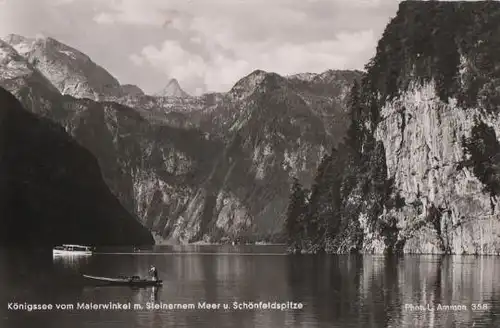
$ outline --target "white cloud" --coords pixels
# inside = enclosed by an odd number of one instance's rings
[[[143,66],[145,62],[144,58],[143,57],[136,54],[131,54],[129,57],[129,58],[135,65],[139,66]]]
[[[224,15],[215,11],[207,11],[204,16],[188,15],[179,15],[173,27],[178,29],[178,40],[166,40],[161,46],[149,45],[133,58],[133,62],[139,65],[146,63],[163,72],[170,78],[176,78],[186,90],[194,93],[197,88],[206,91],[227,91],[241,78],[256,69],[271,71],[284,75],[305,72],[322,72],[328,69],[340,69],[361,68],[367,62],[366,54],[375,50],[377,36],[371,29],[352,32],[324,33],[324,37],[317,37],[307,41],[296,42],[293,35],[288,36],[278,33],[283,26],[306,29],[316,23],[301,12],[294,11],[290,8],[285,8],[273,19],[273,14],[279,7],[266,11],[261,15],[250,18],[251,22],[243,16],[251,14],[239,9],[235,10],[236,15]],[[202,55],[199,50],[199,46],[205,51]],[[260,38],[250,34],[255,31]],[[266,34],[261,36],[259,29]]]
[[[389,19],[396,12],[398,0],[392,0],[190,0],[6,0],[0,11],[0,34],[17,33],[30,36],[43,32],[81,50],[126,83],[136,83],[150,93],[158,89],[171,77],[177,78],[185,90],[195,94],[196,90],[211,91],[228,91],[238,79],[258,68],[285,75],[301,72],[321,72],[328,69],[345,68],[362,68],[375,51],[376,41]]]
[[[190,40],[192,43],[198,44],[202,44],[202,39],[200,37],[194,36],[196,37],[191,37]]]
[[[77,0],[50,0],[51,4],[58,5],[63,5],[72,3]]]
[[[99,13],[94,19],[96,22],[104,24],[115,23],[121,23],[139,25],[148,25],[161,26],[168,22],[172,21],[178,13],[177,11],[172,9],[170,3],[166,1],[148,0],[122,0],[120,1],[105,1],[106,6],[106,10]]]
[[[103,13],[100,13],[94,17],[94,21],[100,24],[111,24],[115,22],[115,18],[110,15],[110,14],[102,12]]]
[[[307,71],[312,72],[322,72],[330,68],[351,68],[358,67],[364,63],[357,62],[356,54],[375,47],[376,41],[373,31],[368,30],[351,34],[343,32],[338,34],[336,39],[303,44],[266,42],[258,43],[249,43],[235,39],[232,35],[224,32],[214,33],[212,39],[208,39],[206,33],[202,39],[196,41],[204,40],[208,49],[220,46],[228,50],[230,54],[218,52],[209,57],[203,57],[186,49],[179,42],[170,40],[166,41],[158,48],[154,46],[145,47],[140,54],[131,58],[134,63],[140,65],[147,63],[157,69],[161,70],[171,78],[177,78],[184,87],[192,92],[198,88],[208,91],[228,91],[236,81],[257,68],[285,75]]]

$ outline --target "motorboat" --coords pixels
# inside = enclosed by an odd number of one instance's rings
[[[90,246],[74,245],[69,244],[65,244],[63,245],[54,247],[53,250],[53,255],[56,256],[79,255],[92,255],[94,250],[94,248]]]
[[[162,280],[143,279],[138,276],[122,277],[113,278],[109,277],[103,277],[88,275],[83,274],[83,277],[94,283],[99,285],[118,286],[146,287],[155,287],[162,286],[163,284]]]

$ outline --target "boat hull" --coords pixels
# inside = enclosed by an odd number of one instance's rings
[[[158,287],[163,285],[163,282],[160,280],[155,280],[143,279],[133,280],[129,278],[116,278],[100,277],[87,275],[83,275],[83,277],[95,284],[99,285],[108,286],[120,286],[143,287]]]
[[[57,250],[53,250],[53,255],[56,256],[89,256],[93,254],[91,251],[75,251]]]

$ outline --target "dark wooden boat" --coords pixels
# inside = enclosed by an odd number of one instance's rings
[[[162,286],[163,284],[162,280],[142,279],[138,276],[126,277],[119,277],[115,278],[94,276],[88,275],[83,275],[83,277],[99,285],[116,286],[121,286],[144,287],[149,287],[147,286],[155,287]]]

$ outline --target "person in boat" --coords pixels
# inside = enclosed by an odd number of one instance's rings
[[[153,265],[152,264],[149,271],[151,275],[153,280],[158,280],[158,272],[155,266]]]

